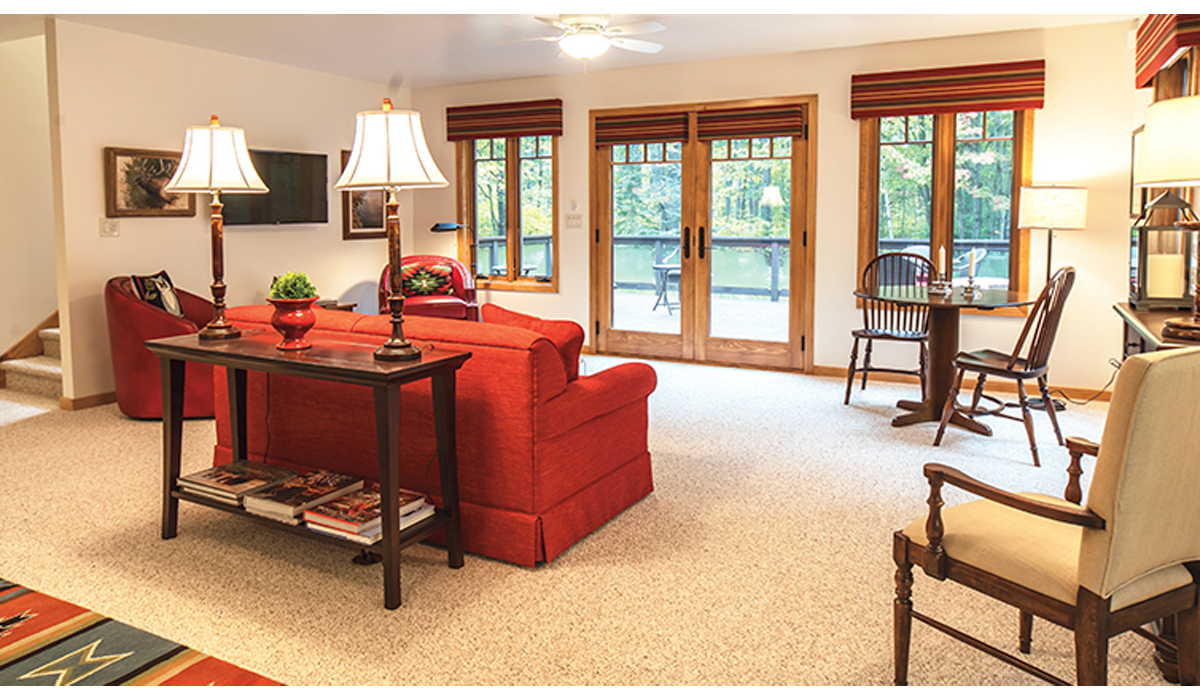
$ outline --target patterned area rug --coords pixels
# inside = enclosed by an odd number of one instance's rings
[[[226,662],[55,598],[0,579],[0,686],[116,686],[281,685],[274,681]]]

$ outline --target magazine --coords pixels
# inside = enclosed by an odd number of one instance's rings
[[[182,491],[237,505],[241,504],[243,496],[276,485],[296,476],[295,472],[289,469],[243,460],[238,460],[233,462],[180,477],[178,483]]]
[[[303,516],[306,521],[356,534],[362,534],[366,531],[381,527],[381,497],[377,483],[368,483],[360,490],[340,497],[305,510]],[[418,510],[428,503],[426,496],[420,493],[398,488],[399,506],[398,511],[401,517]]]
[[[318,470],[302,474],[273,486],[256,491],[244,497],[243,501],[246,511],[292,524],[297,524],[302,520],[299,516],[304,510],[362,488],[363,478],[324,470]]]

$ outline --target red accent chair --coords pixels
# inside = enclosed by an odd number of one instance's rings
[[[414,264],[444,264],[450,266],[452,275],[452,293],[448,295],[405,295],[404,310],[405,315],[428,316],[479,321],[479,311],[476,295],[475,280],[467,266],[457,259],[434,255],[416,255],[402,257],[402,267]],[[381,275],[378,288],[379,313],[389,313],[387,299],[390,292],[389,280],[390,272],[390,265],[386,265]]]
[[[213,309],[210,301],[180,289],[174,289],[183,311],[183,317],[178,317],[138,298],[129,276],[111,278],[105,285],[105,302],[117,404],[123,415],[139,419],[162,419],[162,392],[159,360],[145,347],[144,342],[148,340],[197,332],[212,319]],[[214,374],[211,366],[188,363],[183,408],[185,418],[210,418],[214,416]]]

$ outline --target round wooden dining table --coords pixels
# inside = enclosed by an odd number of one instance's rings
[[[962,287],[955,287],[946,295],[930,294],[927,287],[907,287],[881,286],[872,288],[860,288],[855,291],[856,297],[894,303],[927,305],[929,309],[929,361],[926,372],[924,401],[899,400],[897,406],[909,412],[892,419],[892,425],[897,427],[926,422],[940,422],[955,376],[954,359],[958,352],[959,340],[960,309],[990,310],[1029,305],[1036,301],[1036,295],[1000,289],[984,289],[969,299],[964,295]],[[950,420],[951,424],[985,435],[992,434],[989,427],[955,410]]]

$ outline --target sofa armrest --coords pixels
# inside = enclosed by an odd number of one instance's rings
[[[538,424],[538,440],[551,439],[601,415],[607,414],[631,403],[646,400],[656,387],[657,381],[656,373],[649,365],[638,362],[630,362],[613,367],[590,376],[582,376],[567,385],[566,390],[546,402],[539,408],[547,419]]]

